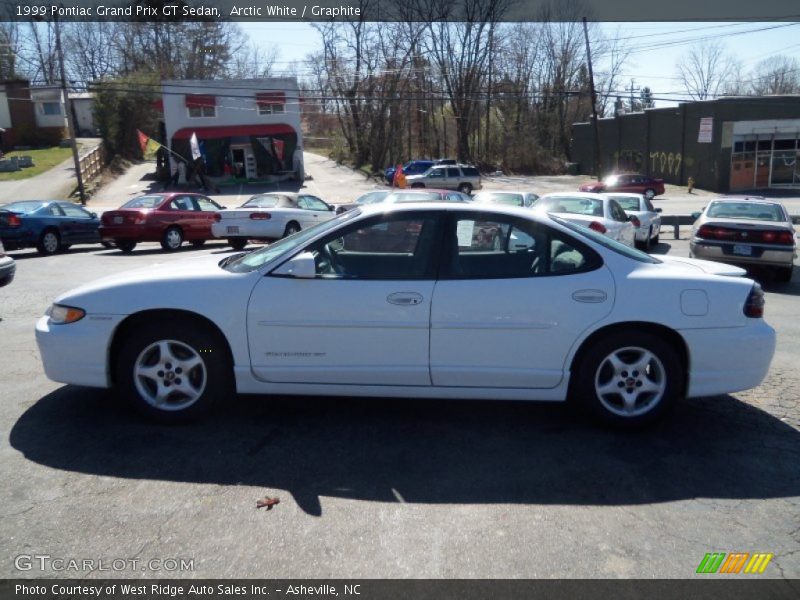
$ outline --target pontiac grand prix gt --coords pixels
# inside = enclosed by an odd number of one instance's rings
[[[650,256],[580,226],[524,208],[450,203],[361,206],[254,252],[200,257],[120,274],[85,285],[58,297],[35,328],[46,374],[57,382],[114,389],[144,413],[165,422],[192,419],[235,393],[565,401],[569,397],[606,422],[629,428],[656,420],[680,397],[711,396],[756,387],[766,375],[775,347],[775,331],[763,320],[764,294],[738,267],[699,260]]]

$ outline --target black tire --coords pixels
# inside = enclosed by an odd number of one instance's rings
[[[652,227],[648,229],[648,230],[646,239],[643,244],[643,249],[646,253],[647,252],[651,249],[652,242],[651,238],[652,232]]]
[[[179,227],[172,226],[172,227],[167,228],[162,236],[161,243],[162,248],[167,251],[175,251],[179,249],[184,240],[183,233]]]
[[[233,249],[238,251],[244,249],[247,244],[247,240],[243,238],[228,238],[228,243]]]
[[[656,233],[656,234],[652,239],[652,245],[657,245],[659,244],[660,236],[660,231]]]
[[[224,341],[218,333],[193,320],[157,320],[135,329],[122,341],[114,369],[116,386],[121,396],[132,405],[134,409],[149,418],[162,423],[177,423],[195,420],[208,411],[215,402],[230,397],[235,391],[232,368]],[[160,370],[153,372],[153,377],[161,381],[160,389],[166,394],[160,407],[151,396],[145,396],[140,389],[153,395],[159,394],[159,387],[155,380],[142,373],[142,369],[151,366]],[[180,368],[182,361],[199,358],[199,362],[186,372]],[[200,395],[193,399],[182,392],[184,388]],[[162,360],[161,349],[166,346],[170,354]]]
[[[793,267],[780,267],[776,269],[775,276],[776,281],[784,283],[788,283],[791,281],[793,273]]]
[[[413,188],[423,188],[426,186],[422,183],[412,183],[410,187]]]
[[[458,191],[464,194],[469,195],[471,194],[472,190],[473,189],[471,184],[467,183],[463,183],[458,186]]]
[[[59,252],[63,253],[68,251],[71,248],[71,244],[62,244],[59,249]]]
[[[570,392],[571,398],[592,416],[603,423],[617,428],[632,429],[647,425],[661,418],[671,407],[682,393],[685,375],[677,351],[666,341],[654,334],[646,332],[618,331],[597,340],[582,353],[575,367]],[[654,360],[648,360],[645,373],[636,368],[636,362],[646,359],[645,352],[650,353]],[[610,360],[611,355],[618,359],[622,368],[618,370],[613,367]],[[635,391],[648,384],[654,386],[659,391]],[[626,409],[625,397],[633,395],[630,409]],[[605,386],[608,391],[602,394],[598,390]]]
[[[52,255],[58,253],[62,248],[60,235],[58,231],[55,229],[50,228],[43,231],[40,236],[36,246],[38,252],[43,255]]]
[[[645,190],[644,195],[648,200],[652,200],[656,195],[655,190],[651,188],[649,188]]]
[[[118,240],[114,242],[120,251],[124,253],[128,253],[132,252],[137,245],[137,242],[129,240]]]
[[[290,221],[286,226],[282,237],[286,237],[295,233],[299,232],[301,229],[300,225],[294,221]]]
[[[206,241],[207,240],[195,240],[191,242],[192,247],[195,248],[200,248],[205,245]]]

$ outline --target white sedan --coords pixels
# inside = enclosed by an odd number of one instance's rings
[[[215,215],[215,221],[212,225],[212,234],[218,238],[227,238],[229,245],[238,250],[245,247],[249,239],[272,240],[281,238],[335,217],[335,208],[319,198],[310,194],[290,192],[271,192],[254,196],[238,208],[218,211]]]
[[[764,294],[752,280],[718,273],[742,274],[742,270],[701,260],[652,257],[569,222],[522,208],[452,203],[362,206],[259,250],[221,257],[210,255],[114,275],[61,295],[36,325],[36,335],[46,374],[55,381],[116,390],[146,414],[164,421],[190,420],[234,393],[563,401],[570,397],[603,420],[620,426],[638,426],[660,417],[680,397],[712,396],[752,388],[765,378],[775,347],[775,331],[763,320]]]
[[[617,202],[600,194],[584,192],[566,192],[549,194],[539,198],[533,206],[534,210],[544,213],[549,213],[562,218],[570,222],[593,230],[628,246],[633,247],[635,242],[635,231],[639,224],[637,217],[629,217]]]
[[[645,250],[649,250],[652,244],[658,244],[660,234],[662,209],[654,207],[651,201],[642,194],[630,193],[603,193],[602,195],[618,202],[628,216],[635,216],[640,223],[635,232],[635,241],[637,245]]]

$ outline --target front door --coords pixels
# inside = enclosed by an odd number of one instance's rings
[[[549,388],[557,386],[563,378],[566,358],[572,345],[588,327],[608,314],[614,302],[614,281],[598,254],[581,243],[546,226],[504,215],[465,212],[457,215],[445,234],[445,244],[449,251],[443,265],[442,277],[435,287],[431,315],[431,377],[434,386]]]
[[[316,277],[298,279],[267,274],[255,287],[248,308],[247,324],[252,370],[257,379],[272,382],[378,385],[406,385],[429,386],[429,318],[438,255],[439,219],[436,213],[405,212],[379,216],[353,225],[302,250],[315,255]]]

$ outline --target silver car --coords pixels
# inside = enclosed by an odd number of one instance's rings
[[[616,200],[628,216],[635,216],[640,223],[635,232],[635,241],[636,245],[646,250],[650,249],[651,244],[658,244],[661,225],[661,208],[655,208],[650,200],[642,194],[632,193],[602,193],[605,197]]]
[[[791,281],[794,260],[797,256],[796,234],[790,217],[784,206],[780,202],[758,198],[722,197],[711,202],[699,213],[694,213],[695,219],[690,244],[690,256],[739,265],[762,265],[775,269],[777,280],[785,282]]]
[[[465,194],[470,194],[475,190],[481,189],[481,176],[477,168],[467,165],[435,165],[422,174],[416,175],[410,175],[406,177],[407,185],[412,188],[431,188],[456,190]]]
[[[2,241],[0,239],[0,287],[3,287],[11,283],[14,277],[16,268],[15,261],[10,257],[6,255]]]
[[[474,201],[479,203],[496,204],[500,204],[523,207],[531,207],[539,197],[536,193],[529,192],[503,191],[491,191],[485,190],[480,192],[473,197]]]

